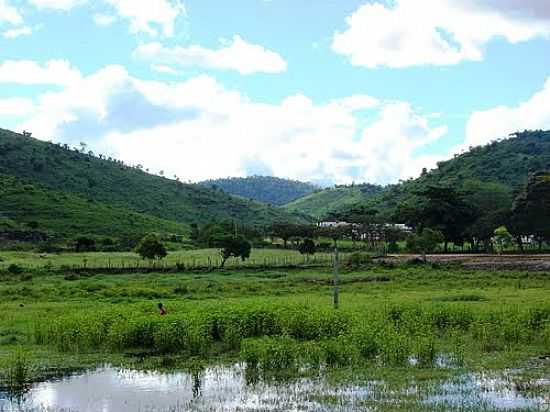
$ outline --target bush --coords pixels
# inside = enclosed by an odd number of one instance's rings
[[[88,252],[95,251],[96,249],[96,243],[95,239],[83,236],[79,237],[75,240],[75,248],[76,252]]]
[[[138,245],[135,250],[143,259],[161,259],[167,256],[167,251],[164,245],[160,241],[156,235],[151,234],[146,236],[142,239]]]
[[[346,267],[353,269],[357,269],[372,264],[373,260],[372,261],[372,256],[367,253],[361,252],[355,252],[350,254],[346,262]]]
[[[10,264],[7,269],[7,271],[11,274],[20,274],[24,271],[22,267],[16,264]]]

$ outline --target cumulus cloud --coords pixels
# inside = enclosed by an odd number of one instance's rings
[[[6,99],[0,99],[0,116],[23,116],[27,115],[31,113],[33,109],[33,104],[32,100],[24,98],[10,98]]]
[[[80,72],[76,69],[66,60],[51,60],[42,65],[30,60],[8,60],[0,63],[0,83],[7,83],[29,85],[56,85],[63,86],[73,84],[79,81],[81,78]]]
[[[547,0],[424,0],[420,2],[416,0],[397,0],[389,5],[380,1],[365,4],[348,17],[346,30],[334,34],[332,48],[337,53],[347,56],[353,65],[374,68],[380,66],[399,68],[422,65],[450,65],[465,61],[478,61],[483,59],[485,45],[494,38],[502,37],[512,44],[525,41],[541,36],[550,37],[550,14]]]
[[[0,24],[7,23],[15,26],[24,23],[21,15],[15,7],[10,4],[9,0],[0,0]]]
[[[227,42],[224,46],[216,50],[212,50],[195,45],[188,47],[178,47],[168,48],[159,43],[149,43],[138,46],[134,53],[137,58],[166,66],[174,66],[182,68],[191,67],[196,67],[212,69],[234,70],[243,75],[248,75],[256,73],[277,73],[286,71],[287,63],[280,55],[259,45],[249,43],[236,34],[231,42]]]
[[[112,15],[98,13],[94,15],[94,20],[97,25],[102,26],[107,26],[114,23],[116,21],[116,17]]]
[[[13,39],[18,37],[31,35],[33,31],[31,27],[27,26],[24,26],[20,27],[8,30],[2,33],[2,36],[7,39]]]
[[[481,145],[497,138],[505,137],[514,132],[529,129],[550,129],[550,77],[546,82],[542,90],[538,92],[527,101],[523,102],[516,107],[499,106],[488,110],[475,112],[471,116],[467,124],[465,144],[466,147],[471,146]]]
[[[30,0],[30,3],[38,8],[43,9],[47,9],[62,10],[67,11],[78,5],[83,4],[87,0]]]
[[[173,35],[176,20],[178,17],[186,14],[186,10],[184,4],[179,0],[104,0],[114,8],[119,16],[130,21],[130,25],[131,31],[136,33],[143,32],[155,37],[160,34],[169,37]]]
[[[250,100],[238,91],[226,88],[212,77],[204,75],[177,82],[145,81],[132,76],[121,66],[109,66],[67,87],[62,91],[44,94],[38,100],[32,115],[19,128],[33,131],[35,135],[71,143],[86,139],[94,150],[121,158],[130,163],[143,164],[150,168],[195,181],[229,175],[238,176],[261,172],[286,177],[320,182],[349,183],[353,181],[392,182],[420,172],[422,166],[416,162],[415,151],[445,135],[446,127],[432,127],[430,116],[419,113],[408,103],[380,101],[370,96],[356,95],[317,104],[307,96],[300,94],[289,96],[275,105]]]

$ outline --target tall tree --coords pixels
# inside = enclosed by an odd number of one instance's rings
[[[478,251],[481,245],[487,251],[491,251],[492,245],[491,239],[493,238],[495,229],[506,224],[508,220],[511,211],[513,198],[510,189],[501,184],[492,182],[482,182],[478,180],[468,180],[463,184],[465,200],[474,207],[476,216],[473,222],[469,225],[465,231],[465,235],[469,240],[473,246],[474,250]]]
[[[231,236],[227,236],[220,240],[221,252],[222,259],[221,268],[223,268],[227,260],[231,257],[237,257],[244,261],[250,257],[251,249],[252,247],[250,243],[244,236],[240,235],[233,235]]]
[[[418,201],[416,205],[403,207],[400,209],[406,212],[406,216],[410,225],[418,228],[420,234],[426,227],[442,233],[444,240],[445,251],[448,252],[448,243],[462,244],[465,237],[465,229],[475,220],[476,216],[475,208],[465,199],[465,195],[451,187],[439,186],[429,186],[425,189],[415,193],[418,197]]]
[[[546,240],[550,240],[550,171],[544,171],[531,175],[523,192],[518,195],[515,200],[513,205],[510,228],[512,232],[519,241],[521,248],[521,236],[535,236],[539,244],[539,248],[542,248],[542,243]]]

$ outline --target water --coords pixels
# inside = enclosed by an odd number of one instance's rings
[[[9,400],[7,394],[0,393],[0,412],[30,411],[61,412],[79,411],[85,412],[222,411],[317,411],[324,412],[370,410],[372,405],[393,405],[411,403],[411,410],[426,410],[439,408],[438,410],[530,410],[550,411],[550,381],[541,380],[530,383],[546,390],[546,394],[530,395],[512,384],[506,375],[495,376],[470,374],[446,382],[426,386],[412,385],[399,390],[391,389],[381,381],[369,381],[358,384],[330,384],[323,378],[300,378],[287,381],[259,380],[239,363],[230,367],[211,367],[196,373],[173,373],[141,372],[108,366],[56,380],[34,384],[19,401]]]

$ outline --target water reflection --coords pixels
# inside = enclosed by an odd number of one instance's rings
[[[381,381],[371,381],[360,384],[330,384],[323,377],[285,380],[266,379],[258,371],[247,369],[240,363],[229,367],[196,368],[188,372],[170,373],[146,372],[106,367],[52,381],[36,384],[21,399],[9,400],[8,394],[0,392],[0,412],[29,411],[80,411],[84,412],[185,411],[322,411],[326,412],[366,410],[371,402],[394,404],[398,402],[417,402],[418,410],[437,408],[444,410],[478,410],[477,407],[484,407],[488,410],[548,410],[550,399],[539,396],[531,396],[515,389],[504,376],[465,375],[460,379],[438,384],[431,388],[412,385],[399,391],[390,388]],[[546,389],[550,388],[550,382],[540,382]]]

